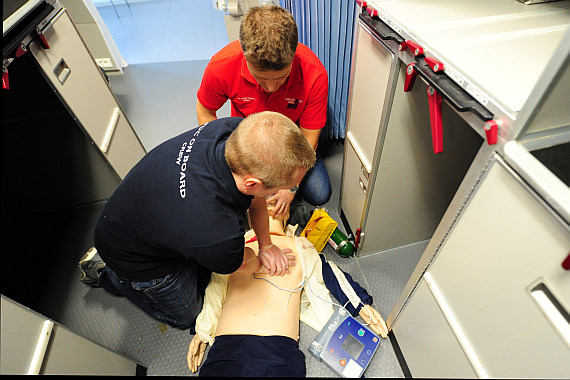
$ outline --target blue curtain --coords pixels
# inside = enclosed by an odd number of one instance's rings
[[[354,28],[359,8],[355,0],[280,0],[280,5],[291,13],[297,22],[299,33],[299,41],[309,47],[319,58],[328,72],[329,88],[327,125],[322,130],[321,139],[336,139],[345,137],[351,63]]]

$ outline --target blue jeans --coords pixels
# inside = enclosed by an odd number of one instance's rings
[[[316,154],[317,159],[313,168],[306,174],[299,187],[298,196],[314,206],[319,206],[325,204],[329,199],[331,195],[331,188],[330,181],[324,162],[318,153]]]
[[[124,296],[153,318],[166,323],[175,328],[185,329],[193,327],[196,319],[202,308],[204,290],[208,282],[210,272],[203,268],[199,268],[196,263],[186,261],[177,272],[164,277],[147,281],[131,281],[118,277],[108,265],[100,272],[99,285],[112,294]]]

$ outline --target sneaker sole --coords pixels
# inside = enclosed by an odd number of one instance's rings
[[[88,285],[96,285],[97,281],[87,276],[85,272],[82,267],[83,264],[88,262],[97,254],[97,250],[93,247],[92,247],[83,255],[78,264],[78,266],[81,272],[80,279],[81,282]]]

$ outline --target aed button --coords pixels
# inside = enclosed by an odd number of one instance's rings
[[[358,334],[359,336],[363,336],[365,332],[364,331],[363,329],[359,329]]]
[[[346,358],[342,358],[339,362],[339,364],[343,367],[347,366],[346,365]]]

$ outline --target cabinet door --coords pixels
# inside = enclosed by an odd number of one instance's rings
[[[5,375],[28,374],[31,368],[35,374],[58,375],[129,375],[134,376],[137,372],[137,363],[111,351],[104,347],[78,335],[60,325],[51,323],[44,317],[2,295],[1,300],[1,323],[2,327],[1,342],[1,363],[0,374]],[[54,328],[45,330],[46,322]]]
[[[366,27],[359,23],[355,60],[352,76],[352,82],[350,106],[348,114],[347,136],[368,172],[372,171],[372,162],[377,144],[384,102],[386,97],[394,54],[379,40],[372,36]]]
[[[449,334],[451,329],[462,343],[462,347],[480,376],[519,378],[567,378],[570,373],[570,328],[568,321],[570,306],[570,273],[560,266],[569,253],[570,241],[568,225],[562,225],[506,165],[499,161],[493,164],[427,272],[439,294],[439,306],[446,311],[447,324],[436,325],[425,319],[421,325],[412,325],[410,317],[405,315],[411,313],[421,320],[421,315],[408,306],[419,302],[420,293],[415,292],[396,323],[395,335],[418,336],[401,347],[404,353],[417,350],[416,344],[424,340],[427,335]],[[448,351],[458,349],[450,346],[447,351],[426,350],[421,361],[430,360],[435,368],[448,360]],[[433,372],[411,372],[416,377],[432,376]]]
[[[46,76],[71,112],[93,141],[101,150],[122,179],[131,167],[143,157],[146,152],[125,116],[112,92],[69,17],[66,11],[62,11],[52,22],[54,24],[43,33],[50,47],[44,50],[36,41],[31,42],[29,48],[43,70]],[[110,144],[114,136],[120,136],[122,142]],[[122,154],[111,154],[111,150],[123,150]]]
[[[477,375],[471,366],[469,361],[447,321],[425,280],[421,280],[406,308],[393,327],[393,331],[408,367],[413,377],[452,378],[477,378]]]
[[[373,168],[373,162],[377,147],[377,142],[381,132],[381,124],[385,100],[389,93],[390,79],[393,75],[393,62],[395,57],[392,51],[370,33],[366,27],[359,23],[357,27],[357,35],[356,50],[351,77],[351,94],[348,114],[347,135],[347,143],[345,144],[344,171],[342,188],[341,205],[350,227],[354,231],[361,226],[362,219],[365,208],[366,195],[368,191],[368,184]]]
[[[430,239],[436,229],[483,142],[481,138],[446,102],[442,102],[443,122],[443,153],[433,154],[427,86],[419,77],[410,92],[403,92],[406,66],[400,63],[397,83],[387,118],[387,123],[384,133],[382,149],[377,159],[377,168],[371,188],[369,204],[365,217],[363,231],[365,235],[360,248],[360,254],[377,252]]]
[[[343,191],[347,196],[343,197],[342,207],[348,223],[353,229],[360,227],[364,211],[366,196],[368,189],[368,173],[361,161],[350,141],[345,143]]]

